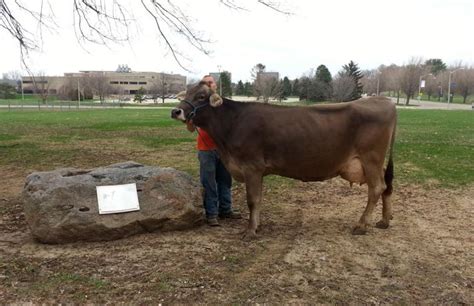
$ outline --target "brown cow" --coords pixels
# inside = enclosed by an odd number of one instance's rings
[[[244,237],[254,238],[259,223],[260,205],[262,197],[262,184],[263,176],[273,174],[305,181],[321,181],[340,176],[352,183],[368,184],[368,204],[358,223],[353,230],[353,234],[365,234],[371,214],[378,200],[382,194],[383,208],[382,220],[376,223],[377,228],[388,228],[391,217],[391,204],[390,199],[392,191],[393,169],[392,155],[396,124],[396,108],[388,99],[381,97],[372,97],[346,103],[319,105],[310,107],[289,107],[255,103],[238,102],[220,97],[202,82],[187,92],[186,96],[176,108],[172,110],[172,118],[184,121],[192,119],[194,124],[205,130],[214,140],[224,164],[235,179],[246,184],[247,202],[250,212],[249,225]],[[388,150],[389,155],[387,168],[384,172],[384,161]]]

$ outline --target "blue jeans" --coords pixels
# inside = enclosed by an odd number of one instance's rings
[[[200,164],[200,179],[204,189],[203,202],[207,218],[213,218],[218,216],[218,214],[227,214],[232,212],[232,204],[231,193],[232,177],[223,164],[216,150],[212,150],[208,151],[198,151],[198,157]]]

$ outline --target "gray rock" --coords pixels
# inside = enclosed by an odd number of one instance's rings
[[[126,162],[90,170],[85,170],[69,168],[48,172],[35,172],[27,177],[25,186],[22,194],[26,219],[28,223],[34,238],[43,243],[64,243],[78,241],[100,241],[117,239],[145,232],[179,230],[190,228],[200,223],[203,218],[202,202],[200,185],[188,174],[171,168],[165,168],[146,166],[133,162]],[[115,214],[99,215],[96,190],[96,186],[123,184],[136,183],[140,207],[139,211]]]

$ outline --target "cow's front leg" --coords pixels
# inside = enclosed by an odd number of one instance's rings
[[[246,192],[247,198],[247,202],[250,214],[248,227],[242,238],[247,240],[252,239],[256,237],[256,233],[259,223],[260,212],[260,208],[262,196],[262,175],[256,173],[252,173],[245,176]]]

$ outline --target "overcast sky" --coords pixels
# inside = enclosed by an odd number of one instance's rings
[[[279,1],[294,14],[287,17],[257,4],[255,0],[234,0],[251,11],[237,11],[226,8],[218,0],[196,1],[176,0],[172,3],[182,4],[186,13],[196,19],[193,26],[214,42],[207,47],[213,52],[209,57],[185,44],[178,45],[191,60],[187,65],[192,73],[187,72],[179,67],[159,40],[153,21],[145,13],[139,1],[125,0],[139,23],[138,28],[131,28],[133,37],[129,44],[104,46],[86,45],[81,47],[75,37],[72,25],[72,0],[50,0],[59,26],[54,33],[44,32],[42,51],[31,53],[28,61],[33,71],[43,71],[48,75],[61,75],[65,72],[73,72],[81,70],[115,70],[119,64],[127,64],[135,71],[155,71],[172,72],[196,78],[217,70],[218,65],[232,73],[233,82],[250,79],[250,70],[257,63],[263,63],[269,71],[278,71],[281,77],[287,76],[291,79],[298,77],[321,64],[326,65],[334,75],[343,65],[352,60],[359,64],[360,69],[373,69],[382,64],[405,64],[411,57],[440,58],[448,64],[453,64],[459,61],[469,64],[474,63],[474,0],[383,0]],[[0,27],[0,73],[21,69],[19,50],[16,42]],[[39,1],[23,1],[29,5]]]

